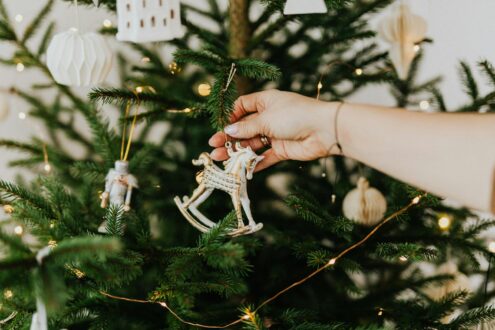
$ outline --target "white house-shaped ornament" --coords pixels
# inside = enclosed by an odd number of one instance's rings
[[[117,39],[121,41],[129,41],[138,43],[164,41],[168,41],[173,39],[182,37],[185,33],[181,22],[180,9],[180,0],[117,0],[118,28]]]
[[[327,8],[324,0],[287,0],[284,10],[284,15],[308,14],[314,14],[325,13],[327,12]]]

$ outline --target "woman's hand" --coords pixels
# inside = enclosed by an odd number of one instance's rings
[[[216,148],[211,154],[212,158],[220,162],[228,158],[226,149],[224,145],[226,141],[226,134],[230,136],[235,140],[240,140],[243,146],[249,146],[255,151],[265,147],[261,139],[261,134],[271,139],[271,148],[263,153],[264,160],[258,164],[257,171],[267,168],[281,161],[290,159],[294,160],[307,161],[329,156],[332,151],[339,151],[331,147],[336,143],[333,123],[337,104],[327,103],[293,93],[272,90],[252,94],[240,97],[236,102],[231,119],[231,124],[225,128],[224,133],[220,132],[215,134],[209,142],[212,147]]]

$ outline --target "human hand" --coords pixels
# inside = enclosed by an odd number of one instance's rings
[[[294,160],[307,161],[329,156],[334,149],[331,147],[337,145],[333,125],[337,104],[323,102],[294,93],[271,90],[242,96],[236,101],[231,119],[231,125],[227,126],[223,132],[219,132],[211,137],[209,144],[216,149],[211,153],[211,157],[218,162],[228,158],[227,151],[224,145],[226,141],[226,134],[240,141],[243,146],[249,146],[255,151],[265,147],[261,139],[261,135],[267,136],[271,141],[271,148],[263,153],[264,159],[257,165],[256,172],[267,168],[281,161],[290,159]]]

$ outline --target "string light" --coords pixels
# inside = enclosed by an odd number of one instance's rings
[[[24,64],[21,62],[20,62],[16,64],[16,70],[19,72],[23,72],[25,68]]]
[[[442,215],[438,220],[438,225],[440,229],[445,231],[449,229],[451,225],[452,221],[451,217],[447,215]]]
[[[428,100],[424,100],[419,103],[419,105],[420,109],[424,111],[429,110],[430,108],[430,102]]]
[[[47,163],[44,165],[44,170],[46,173],[50,173],[52,169],[51,165]]]
[[[103,22],[103,26],[106,28],[111,28],[113,25],[112,21],[108,19],[105,19]]]
[[[282,295],[296,287],[305,283],[312,278],[331,266],[335,265],[337,261],[352,251],[360,247],[364,244],[377,233],[379,229],[389,222],[407,211],[420,202],[422,196],[417,196],[407,205],[389,216],[376,226],[363,238],[341,252],[335,257],[330,259],[326,264],[315,270],[305,277],[283,289],[264,301],[255,309],[251,312],[250,310],[245,311],[245,314],[238,319],[225,325],[208,325],[186,321],[182,318],[171,308],[164,302],[161,302],[129,298],[112,295],[103,291],[99,292],[104,296],[113,299],[130,302],[145,304],[158,304],[167,310],[179,321],[185,324],[200,328],[217,329],[226,329],[252,318],[252,313],[257,313],[262,308],[278,298]],[[383,315],[384,310],[381,307],[378,312],[379,317]]]
[[[331,197],[331,203],[334,204],[335,204],[337,196],[334,194],[332,194]]]
[[[180,73],[182,69],[180,67],[176,62],[173,62],[169,64],[169,69],[171,74],[174,75]]]
[[[141,60],[142,63],[148,63],[152,60],[148,57],[143,57]]]
[[[142,86],[138,86],[137,88],[136,86],[136,92],[138,93],[142,93],[144,89],[143,88]]]
[[[355,69],[355,73],[357,76],[361,76],[363,73],[363,69],[359,68],[357,68]]]
[[[46,144],[43,144],[43,150],[44,164],[44,168],[43,166],[44,171],[48,174],[52,171],[52,166],[50,165],[49,160],[47,148]]]
[[[55,223],[56,222],[52,221],[49,226],[51,230],[52,229],[55,228]]]
[[[419,44],[415,44],[417,45],[414,45],[413,49],[416,53],[420,51],[421,50],[421,46]]]
[[[16,227],[15,225],[14,232],[15,234],[19,236],[23,235],[24,231],[24,229],[21,225],[17,225]]]
[[[401,262],[407,262],[408,260],[409,259],[405,256],[400,256],[399,259]]]
[[[210,95],[211,93],[211,86],[207,83],[203,83],[198,86],[198,92],[200,96],[204,96],[205,97]]]
[[[57,241],[53,240],[51,240],[48,242],[48,246],[52,248],[53,248],[57,246]]]
[[[7,299],[11,299],[13,296],[13,291],[9,289],[5,289],[3,295],[4,293],[4,298]]]
[[[491,241],[490,243],[489,241],[488,248],[488,249],[491,253],[495,253],[495,241]]]
[[[4,204],[3,209],[6,214],[12,214],[14,211],[14,209],[12,205],[5,205]]]
[[[23,15],[19,14],[18,13],[15,17],[15,21],[19,23],[20,23],[22,22],[24,18]]]
[[[193,110],[189,108],[186,108],[181,110],[177,109],[168,109],[167,112],[172,113],[189,113],[193,111]]]
[[[22,112],[21,111],[18,115],[18,118],[21,120],[25,120],[27,116],[26,113]]]

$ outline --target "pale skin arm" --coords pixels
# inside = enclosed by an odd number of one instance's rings
[[[352,158],[398,179],[442,197],[448,197],[458,201],[471,208],[495,213],[495,114],[451,114],[441,113],[429,114],[369,105],[345,104],[336,119],[336,113],[339,103],[322,102],[292,93],[276,91],[267,91],[241,97],[236,103],[231,124],[224,131],[233,138],[243,140],[243,145],[250,145],[255,151],[264,147],[259,137],[262,133],[272,139],[272,147],[263,153],[265,157],[256,170],[261,170],[284,160],[311,160],[338,154],[334,127],[335,119],[338,127],[338,138],[345,156]],[[216,148],[212,153],[213,159],[222,160],[228,158],[224,147],[225,133],[217,133],[210,139],[210,145]]]

